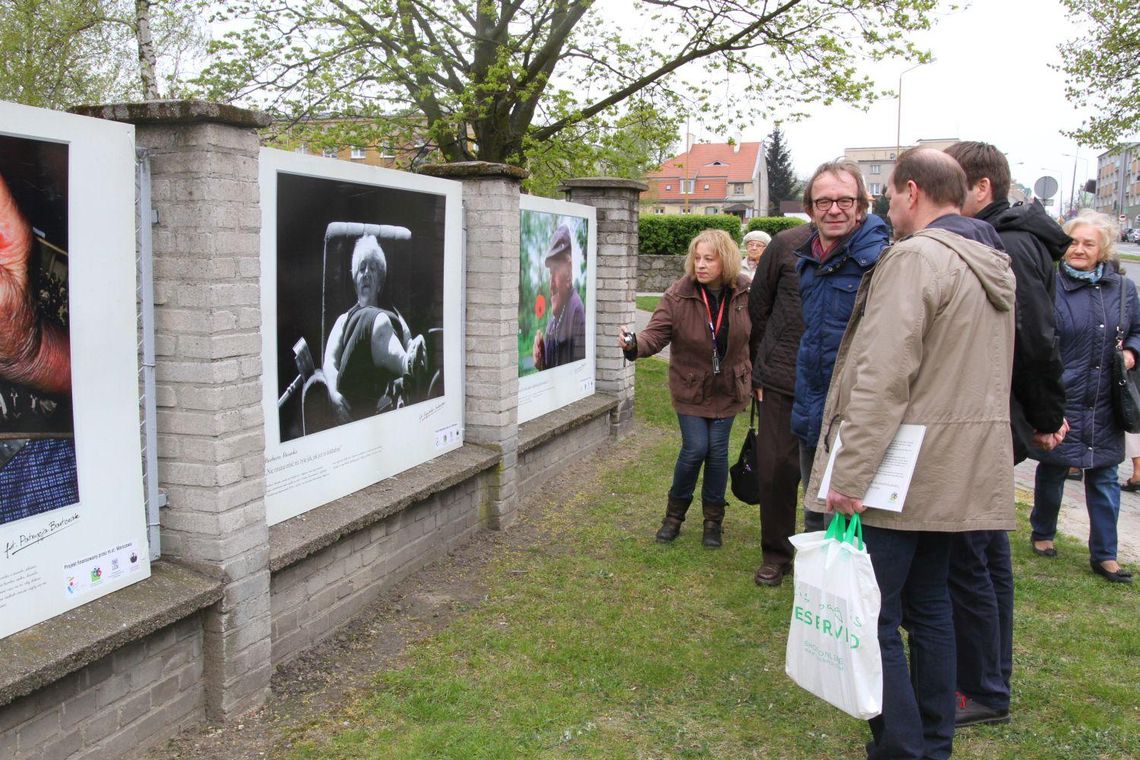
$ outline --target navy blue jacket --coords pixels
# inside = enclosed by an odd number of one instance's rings
[[[1115,420],[1111,399],[1111,365],[1120,313],[1121,286],[1126,283],[1125,304],[1124,345],[1140,355],[1140,303],[1133,283],[1115,272],[1107,272],[1096,285],[1069,276],[1062,271],[1057,272],[1055,319],[1060,341],[1064,385],[1066,393],[1065,416],[1071,427],[1063,442],[1050,453],[1032,449],[1029,455],[1046,463],[1087,468],[1115,465],[1124,460],[1124,433]]]
[[[824,407],[838,348],[853,309],[856,293],[863,275],[871,269],[888,243],[888,230],[883,220],[874,215],[868,215],[864,222],[821,263],[811,255],[811,246],[818,232],[796,251],[804,329],[797,354],[795,392],[791,420],[792,431],[807,448],[816,448]]]

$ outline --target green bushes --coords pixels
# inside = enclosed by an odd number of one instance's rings
[[[806,223],[802,220],[794,217],[757,217],[750,220],[748,224],[747,231],[760,230],[768,234],[773,236],[779,232]]]
[[[733,215],[641,215],[639,223],[639,254],[668,255],[681,255],[686,254],[690,240],[705,229],[722,229],[729,233],[737,243],[741,242],[742,236],[740,219]]]

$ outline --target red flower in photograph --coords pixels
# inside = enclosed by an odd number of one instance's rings
[[[543,294],[539,294],[536,296],[534,308],[536,318],[540,319],[544,316],[546,307],[546,300]]]

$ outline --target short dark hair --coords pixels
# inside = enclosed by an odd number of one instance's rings
[[[954,158],[966,173],[968,188],[974,188],[983,177],[989,179],[994,202],[1008,200],[1011,182],[1011,174],[1008,162],[1004,154],[991,144],[974,141],[960,141],[946,148],[944,152]]]
[[[903,152],[899,157],[891,177],[892,190],[897,191],[906,186],[907,182],[912,181],[938,206],[951,205],[961,209],[965,202],[967,191],[967,181],[965,172],[951,156],[930,148],[912,148]]]
[[[843,173],[849,174],[855,179],[857,186],[857,197],[856,208],[859,216],[866,216],[870,207],[870,199],[864,179],[858,164],[845,158],[821,164],[804,186],[802,201],[804,212],[813,217],[812,199],[812,189],[815,181],[823,174],[830,173],[838,176]]]

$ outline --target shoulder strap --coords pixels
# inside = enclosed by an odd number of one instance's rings
[[[1123,350],[1123,343],[1125,318],[1126,314],[1125,309],[1125,302],[1129,292],[1127,288],[1133,284],[1122,271],[1119,275],[1121,281],[1120,304],[1120,315],[1116,331],[1116,350],[1119,351]]]

